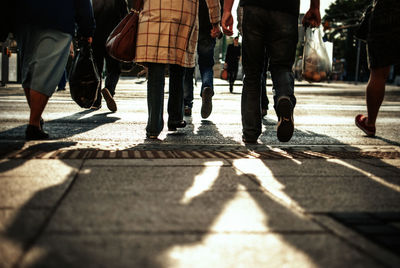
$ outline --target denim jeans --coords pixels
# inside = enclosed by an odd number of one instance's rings
[[[165,79],[164,77],[166,64],[148,63],[147,101],[148,105],[148,119],[146,129],[147,135],[159,135],[163,128],[164,124],[163,116],[164,104],[164,93]],[[168,122],[175,122],[183,120],[183,84],[184,68],[177,65],[169,65],[169,87],[168,110],[168,116],[169,114]]]
[[[213,74],[214,58],[214,50],[216,43],[215,39],[206,39],[204,40],[200,39],[198,43],[197,52],[198,50],[198,61],[202,82],[200,96],[202,96],[203,89],[206,87],[209,87],[213,89],[213,78],[214,72]],[[194,68],[186,68],[185,74],[184,93],[184,102],[185,106],[192,108],[193,104],[193,78]]]
[[[116,95],[115,94],[115,89],[118,83],[121,73],[120,62],[116,60],[109,56],[105,49],[103,44],[102,46],[98,45],[92,45],[93,49],[93,54],[94,58],[100,77],[102,77],[104,62],[105,60],[105,88],[107,88],[112,96]],[[98,106],[101,104],[102,96],[99,90],[97,99],[93,105]],[[99,89],[101,90],[101,86]]]
[[[241,107],[243,131],[243,135],[248,139],[257,139],[261,133],[262,124],[261,111],[261,84],[265,61],[265,55],[269,63],[269,69],[271,73],[274,91],[274,97],[275,107],[279,98],[283,96],[288,96],[294,106],[296,102],[294,94],[294,76],[292,68],[295,58],[296,47],[298,38],[297,17],[288,13],[270,10],[249,6],[244,6],[243,29],[243,57],[244,83],[241,102]]]

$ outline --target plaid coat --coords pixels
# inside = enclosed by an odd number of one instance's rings
[[[198,1],[206,1],[209,9],[211,23],[216,23],[220,21],[220,0],[144,0],[143,9],[139,17],[139,21],[135,62],[143,63],[148,62],[170,64],[176,64],[185,67],[194,67],[195,63],[195,54],[198,37]]]

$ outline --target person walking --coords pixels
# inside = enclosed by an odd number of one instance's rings
[[[232,94],[233,90],[234,83],[237,77],[239,62],[241,55],[241,47],[239,44],[239,37],[235,37],[232,44],[228,45],[225,59],[225,63],[227,64],[228,77],[229,83],[229,89]]]
[[[37,0],[17,0],[18,11],[16,31],[17,41],[21,54],[21,60],[22,84],[30,110],[29,122],[25,134],[27,140],[37,140],[46,139],[50,136],[43,129],[44,122],[41,116],[49,99],[54,92],[64,72],[68,58],[72,37],[75,33],[75,22],[78,25],[77,32],[91,43],[93,34],[95,28],[95,24],[91,2],[90,0],[67,0],[59,1]]]
[[[391,65],[400,64],[400,1],[396,0],[373,0],[372,12],[370,16],[369,27],[366,40],[367,44],[368,64],[370,71],[370,75],[366,90],[366,94],[367,116],[359,113],[355,118],[355,124],[368,136],[375,136],[376,132],[376,121],[380,107],[384,99],[386,82],[390,72]]]
[[[165,78],[164,80],[165,69],[168,64],[169,68],[168,130],[173,131],[185,127],[186,123],[183,119],[183,84],[184,68],[189,67],[194,67],[195,61],[195,53],[198,37],[198,1],[176,0],[144,0],[143,5],[143,9],[140,13],[138,31],[135,62],[146,65],[148,69],[147,94],[148,112],[148,119],[146,129],[146,137],[150,139],[157,139],[163,128],[164,124],[163,118],[164,90]],[[210,16],[210,20],[213,25],[219,25],[220,19],[220,7],[219,0],[206,0]],[[219,31],[219,26],[213,26],[212,33]]]
[[[243,58],[244,80],[241,102],[241,108],[243,132],[242,139],[244,143],[256,143],[261,133],[262,126],[261,103],[261,79],[265,62],[269,63],[268,69],[271,73],[274,91],[274,107],[278,117],[277,136],[279,141],[286,142],[290,140],[294,132],[293,111],[296,101],[294,94],[294,75],[292,69],[295,58],[296,47],[298,39],[298,20],[300,0],[267,1],[249,0],[241,0],[240,4],[243,8],[243,21],[242,25],[243,37]],[[303,23],[316,28],[321,22],[319,7],[319,0],[310,0],[310,8],[304,16]],[[234,0],[225,0],[223,17],[221,22],[224,33],[228,35],[233,35],[233,19],[231,11]],[[266,53],[268,61],[264,60]]]
[[[197,48],[198,60],[202,83],[200,92],[200,96],[202,99],[201,114],[202,118],[208,118],[212,111],[212,98],[214,94],[213,76],[214,76],[213,68],[214,64],[214,50],[216,43],[216,38],[221,32],[212,32],[213,26],[210,21],[207,5],[205,0],[199,0],[199,35]],[[193,100],[193,77],[195,68],[185,68],[184,87],[184,112],[185,116],[189,116],[192,114]],[[216,28],[219,28],[219,23],[217,23]]]
[[[96,22],[96,28],[92,43],[93,55],[96,65],[98,71],[101,75],[103,73],[104,61],[105,63],[105,87],[100,90],[100,87],[96,99],[91,108],[91,109],[96,110],[101,108],[102,96],[104,97],[108,109],[113,112],[117,111],[117,106],[114,99],[115,89],[118,83],[121,72],[120,62],[110,57],[106,50],[105,44],[108,37],[113,30],[118,24],[128,13],[128,6],[126,0],[92,0],[94,15]]]

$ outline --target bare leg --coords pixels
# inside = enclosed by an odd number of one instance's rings
[[[40,122],[41,116],[48,101],[49,97],[32,89],[30,89],[30,91],[28,103],[30,103],[30,115],[29,124],[40,128]]]
[[[385,84],[390,71],[390,66],[375,69],[371,69],[370,78],[366,90],[366,99],[368,114],[368,118],[366,122],[366,126],[375,126],[376,119],[385,94]]]

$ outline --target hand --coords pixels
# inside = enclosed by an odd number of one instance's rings
[[[92,37],[88,37],[87,40],[89,44],[91,44],[93,40],[93,38]]]
[[[220,33],[221,35],[221,31],[220,28],[219,23],[215,23],[215,25],[214,23],[210,32],[210,34],[212,38],[216,38],[219,37]]]
[[[321,23],[321,18],[319,8],[310,8],[307,12],[303,18],[302,23],[304,27],[318,27]]]
[[[229,35],[227,36],[232,36],[233,34],[233,19],[232,15],[230,11],[224,11],[221,22],[221,25],[223,29],[224,34]]]

